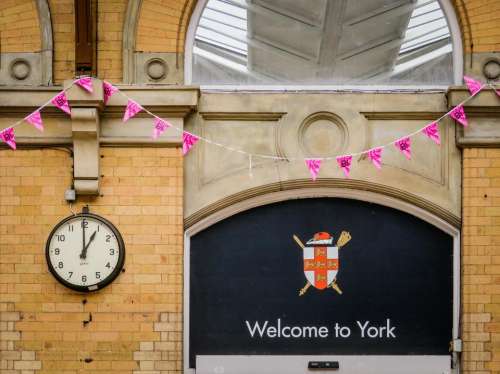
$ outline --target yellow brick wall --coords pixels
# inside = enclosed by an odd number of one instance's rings
[[[462,329],[464,345],[463,361],[465,374],[473,374],[500,373],[500,226],[500,149],[464,149],[463,154],[463,218],[462,241],[462,284],[463,300]]]
[[[50,231],[57,222],[71,213],[63,199],[64,190],[71,184],[71,157],[63,150],[0,150],[0,290],[1,372],[13,369],[35,370],[39,373],[130,373],[134,370],[166,370],[170,373],[179,373],[181,369],[182,277],[182,156],[179,148],[102,148],[102,197],[79,199],[75,211],[88,202],[92,212],[105,216],[115,224],[123,235],[126,247],[125,272],[110,286],[94,294],[79,294],[60,285],[47,270],[44,252],[45,242]],[[84,324],[91,316],[92,322]]]
[[[123,25],[127,4],[127,0],[107,0],[98,2],[98,74],[101,79],[105,79],[114,82],[118,82],[122,81],[122,45]]]
[[[500,1],[496,0],[465,0],[465,11],[461,0],[454,0],[455,8],[458,14],[464,42],[464,47],[467,52],[471,51],[471,34],[472,32],[473,52],[500,52]]]
[[[74,0],[49,0],[53,32],[54,51],[53,58],[53,76],[54,84],[60,84],[66,79],[71,79],[74,77],[75,65],[75,49],[74,4]]]
[[[41,39],[38,13],[34,0],[2,0],[0,3],[0,46],[2,52],[29,52],[40,51],[41,47]]]
[[[147,52],[178,52],[183,53],[184,47],[185,34],[192,8],[196,1],[194,0],[145,0],[142,4],[139,21],[137,29],[136,50]]]

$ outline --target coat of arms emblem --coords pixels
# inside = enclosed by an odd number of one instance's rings
[[[343,294],[337,283],[337,276],[339,269],[339,249],[341,248],[351,240],[351,235],[346,231],[342,231],[335,245],[333,244],[334,238],[329,232],[319,232],[314,234],[313,238],[307,241],[305,246],[295,234],[293,237],[296,242],[303,250],[304,272],[307,282],[305,286],[299,291],[299,296],[304,295],[311,285],[319,290],[331,288],[339,294]]]

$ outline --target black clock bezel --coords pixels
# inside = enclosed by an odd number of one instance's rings
[[[108,220],[98,215],[91,213],[80,213],[78,214],[72,215],[65,218],[58,223],[56,225],[50,233],[47,240],[45,249],[46,261],[50,272],[57,280],[59,282],[72,290],[84,293],[94,292],[102,289],[114,281],[122,271],[125,260],[125,245],[122,236],[116,227]],[[78,218],[84,218],[88,217],[99,221],[108,227],[113,233],[117,239],[119,250],[119,258],[116,267],[110,275],[102,281],[98,283],[86,286],[75,285],[62,278],[55,270],[50,260],[50,244],[54,234],[55,234],[58,229],[69,221]]]

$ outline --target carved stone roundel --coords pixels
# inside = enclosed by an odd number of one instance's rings
[[[158,58],[155,58],[148,60],[145,65],[145,68],[147,76],[152,80],[157,81],[162,79],[166,76],[168,72],[168,68],[167,65],[164,60]]]
[[[500,60],[498,59],[491,59],[487,61],[486,61],[483,66],[483,73],[486,78],[490,80],[495,80],[499,78],[500,76]]]
[[[333,113],[325,112],[318,112],[307,117],[302,123],[299,128],[299,144],[302,151],[307,157],[326,157],[340,154],[346,148],[348,137],[348,130],[347,126],[341,118]]]
[[[28,61],[24,59],[16,59],[11,62],[10,67],[10,73],[12,77],[13,78],[17,80],[22,80],[27,79],[31,72],[31,67]]]

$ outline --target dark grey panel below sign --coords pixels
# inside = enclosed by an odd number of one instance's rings
[[[196,355],[447,355],[452,333],[452,268],[453,238],[429,224],[401,211],[374,204],[346,199],[324,198],[287,201],[253,209],[224,220],[192,237],[190,251],[190,326],[189,337],[190,367],[194,367]],[[315,247],[334,247],[342,230],[348,231],[353,238],[338,251],[338,263],[334,262],[337,252],[333,249],[325,255],[330,271],[337,271],[335,284],[342,295],[330,287],[322,289],[321,275],[328,277],[327,271],[321,274],[321,253],[314,249],[308,250],[315,258],[307,264],[317,276],[312,278],[317,285],[309,287],[302,297],[298,292],[307,282],[304,270],[304,252],[291,237],[295,234],[305,243],[317,232],[326,232],[333,236],[332,245],[316,243]]]

